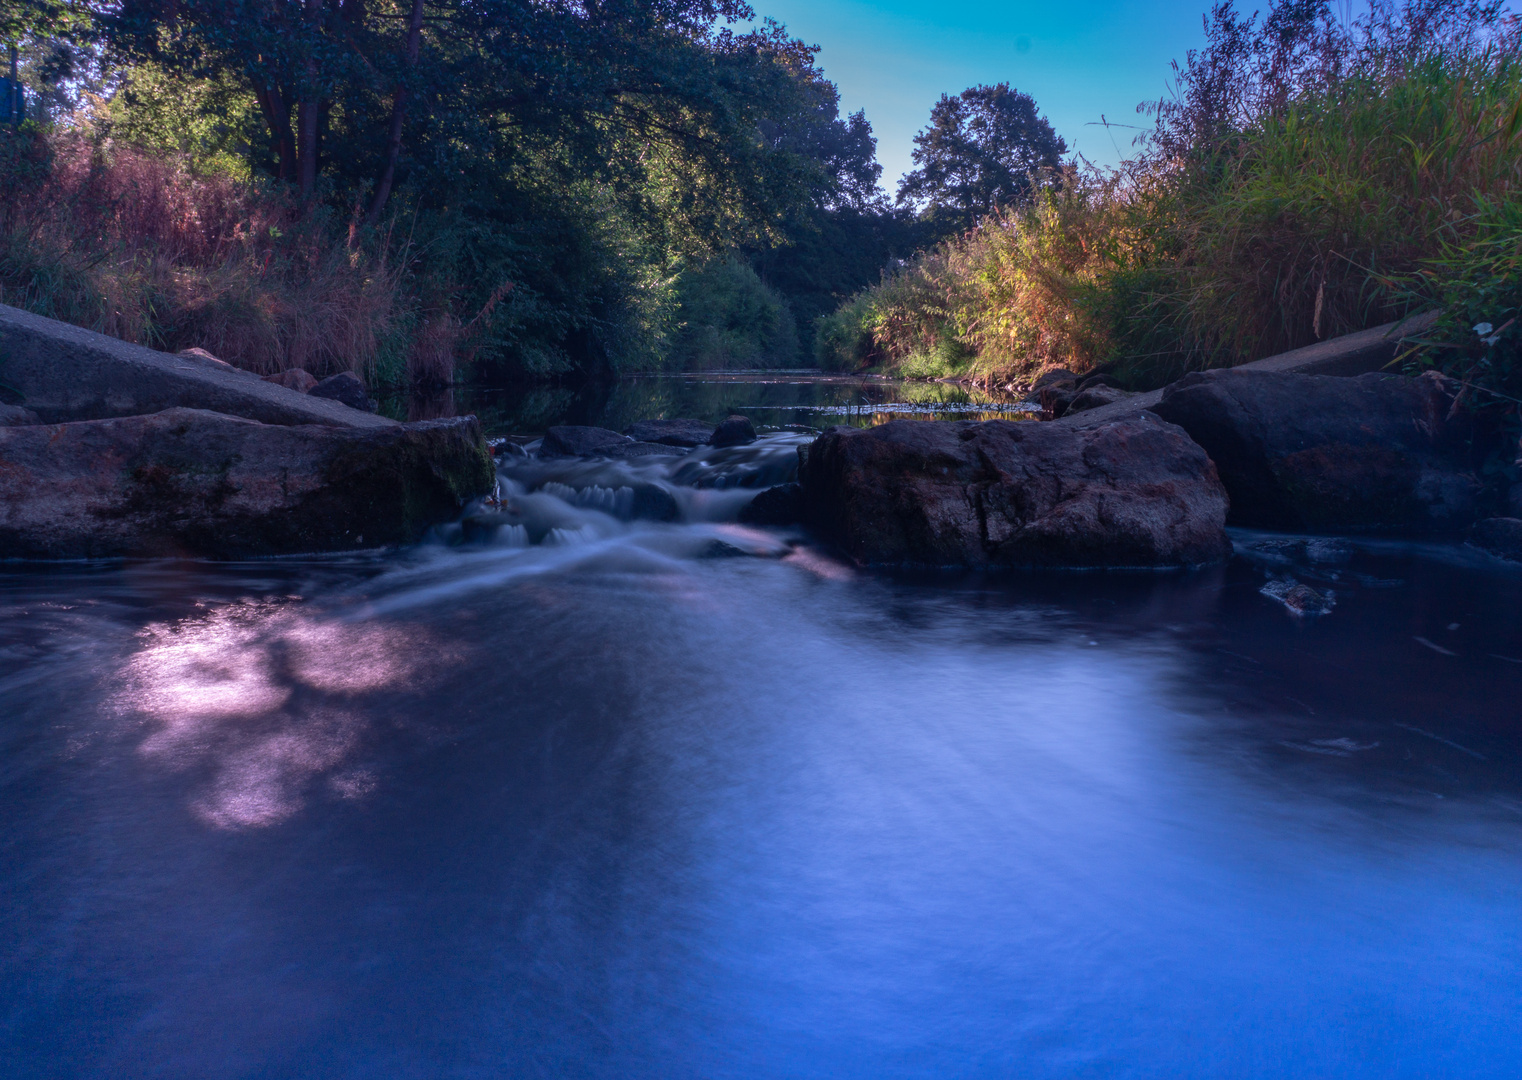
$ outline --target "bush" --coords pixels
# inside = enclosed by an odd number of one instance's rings
[[[816,365],[827,371],[854,371],[869,367],[880,360],[872,319],[873,290],[860,292],[834,312],[820,317],[816,322],[814,354]]]
[[[672,365],[685,370],[707,370],[729,368],[791,367],[798,365],[798,337],[793,317],[785,299],[761,281],[749,264],[734,256],[716,259],[680,275],[676,285],[675,329],[671,341]]]
[[[348,242],[324,212],[302,214],[286,199],[225,175],[194,173],[180,161],[69,134],[54,136],[24,132],[0,134],[14,181],[21,162],[34,163],[25,181],[6,185],[0,204],[0,301],[140,344],[170,350],[199,346],[240,367],[263,374],[300,366],[319,376],[351,369],[374,381],[400,381],[405,375],[412,314],[402,288],[402,274],[385,243]]]
[[[1441,310],[1439,320],[1405,364],[1412,374],[1435,369],[1461,382],[1460,400],[1475,411],[1492,415],[1509,428],[1514,449],[1522,422],[1522,260],[1522,202],[1508,200],[1484,206],[1476,216],[1475,236],[1452,240],[1424,272],[1404,282],[1412,301],[1435,301]],[[1514,452],[1490,464],[1516,472]]]
[[[1159,127],[1145,155],[1110,174],[1068,172],[1059,185],[924,254],[843,308],[832,345],[858,356],[878,354],[895,370],[940,339],[956,341],[972,354],[968,369],[993,382],[1028,378],[1044,367],[1107,367],[1136,388],[1160,385],[1192,369],[1240,363],[1381,323],[1441,298],[1456,276],[1478,271],[1462,255],[1473,245],[1482,262],[1505,246],[1490,219],[1512,214],[1522,173],[1522,55],[1517,23],[1452,0],[1427,0],[1395,9],[1379,4],[1349,29],[1332,19],[1327,5],[1280,0],[1260,24],[1220,4],[1211,14],[1210,45],[1181,68],[1179,97],[1157,107]],[[849,341],[852,325],[870,335],[870,341]]]

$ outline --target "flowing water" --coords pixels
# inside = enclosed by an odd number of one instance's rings
[[[854,570],[794,530],[744,528],[733,519],[755,487],[786,475],[801,436],[778,433],[749,448],[619,463],[506,461],[500,502],[412,551],[234,564],[155,562],[0,568],[0,1073],[8,1077],[379,1078],[1514,1077],[1522,1073],[1522,569],[1454,547],[1236,534],[1239,556],[1223,568],[1177,574],[897,574]],[[1327,614],[1297,617],[1277,598],[1294,579],[1332,598]]]

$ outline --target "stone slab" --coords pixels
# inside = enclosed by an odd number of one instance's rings
[[[177,407],[204,409],[276,425],[316,424],[367,429],[393,427],[397,422],[329,400],[313,398],[248,373],[195,357],[163,353],[0,304],[0,400],[32,410],[45,422],[56,423],[150,414]]]

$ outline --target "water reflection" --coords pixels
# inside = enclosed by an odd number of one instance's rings
[[[0,1057],[20,1076],[583,1077],[1512,1077],[1522,1065],[1514,1003],[1522,996],[1522,664],[1522,573],[1460,550],[1244,535],[1232,565],[1194,574],[886,574],[847,569],[800,535],[706,520],[624,520],[551,494],[571,509],[605,516],[604,533],[579,545],[438,544],[400,555],[242,566],[108,567],[0,575],[0,791],[8,826],[0,857]],[[1338,598],[1323,617],[1292,613],[1262,586],[1290,578]],[[617,476],[553,477],[573,494]]]
[[[282,598],[232,603],[193,618],[151,624],[139,633],[140,647],[125,663],[117,706],[150,727],[139,753],[176,771],[193,771],[208,777],[190,803],[197,816],[220,829],[274,825],[300,810],[315,779],[326,778],[332,790],[345,798],[358,798],[374,787],[374,777],[362,769],[345,772],[343,766],[360,741],[369,722],[351,699],[439,678],[452,654],[415,630],[401,626],[338,621]]]
[[[641,419],[690,417],[715,422],[736,411],[751,417],[756,424],[773,428],[799,427],[815,430],[837,424],[863,426],[898,419],[1020,419],[1033,411],[1010,395],[958,384],[828,374],[806,371],[698,372],[637,376],[592,383],[457,387],[382,403],[388,415],[414,420],[468,413],[478,414],[490,434],[539,434],[553,424],[585,424],[620,430]]]

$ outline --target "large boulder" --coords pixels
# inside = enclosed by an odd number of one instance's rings
[[[693,419],[640,420],[625,430],[624,434],[637,441],[687,448],[693,448],[707,444],[715,431],[715,425]]]
[[[186,554],[222,558],[368,547],[416,541],[429,526],[453,518],[470,498],[489,492],[496,477],[475,417],[361,429],[311,425],[277,426],[200,410],[174,408],[150,415],[39,426],[0,427],[0,557],[59,558]]]
[[[1352,378],[1235,369],[1190,374],[1167,389],[1152,411],[1186,431],[1212,458],[1231,498],[1231,522],[1259,528],[1322,531],[1376,530],[1428,532],[1460,529],[1476,518],[1481,486],[1471,466],[1471,432],[1462,412],[1453,410],[1454,387],[1437,376],[1415,378],[1374,373]]]
[[[1031,422],[947,422],[897,421],[866,429],[837,427],[825,433],[808,449],[800,473],[806,519],[862,563],[988,566],[1152,567],[1200,564],[1228,558],[1231,547],[1223,530],[1228,500],[1209,458],[1180,429],[1148,417],[1084,429]]]

